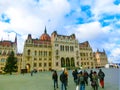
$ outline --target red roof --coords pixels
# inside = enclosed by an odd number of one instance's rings
[[[8,46],[9,47],[13,45],[14,43],[10,41],[0,41],[0,45],[4,46]]]
[[[49,35],[45,33],[41,35],[40,40],[45,41],[50,41],[51,39]]]

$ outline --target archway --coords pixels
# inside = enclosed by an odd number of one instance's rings
[[[25,67],[27,70],[27,72],[30,72],[30,64],[28,62]]]
[[[68,57],[66,59],[66,67],[70,67],[70,61]]]

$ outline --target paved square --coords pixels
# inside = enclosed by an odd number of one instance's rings
[[[30,73],[22,75],[23,74],[15,75],[0,75],[0,90],[54,90],[53,85],[52,76],[52,72],[39,72],[35,74],[34,73],[32,77],[30,74]],[[119,84],[120,86],[119,79],[120,81],[119,75],[120,69],[103,69],[103,70],[105,73],[106,74],[105,79],[105,88],[103,89],[100,87],[99,86],[99,90],[119,90]],[[69,81],[67,89],[68,88],[67,90],[75,90],[75,86],[76,87],[73,81],[73,78],[71,73],[73,72],[71,71],[69,71]],[[90,85],[87,85],[85,90],[93,90]],[[56,90],[60,90],[60,84],[61,84],[59,80],[59,88]],[[58,74],[59,76],[61,72],[59,70]],[[89,72],[91,70],[87,70],[89,74]],[[94,70],[97,71],[98,73],[98,70]]]

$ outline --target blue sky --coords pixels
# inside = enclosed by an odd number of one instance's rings
[[[10,40],[14,41],[15,36],[17,33],[18,43],[18,51],[21,52],[23,51],[24,42],[30,32],[30,35],[31,33],[33,38],[39,38],[44,31],[45,26],[46,26],[48,35],[52,35],[50,34],[55,30],[60,34],[66,35],[70,35],[74,33],[79,42],[89,41],[90,44],[93,49],[94,52],[98,49],[102,52],[104,48],[106,52],[107,53],[109,62],[119,62],[120,64],[120,0],[11,0],[1,0],[0,3],[0,34],[1,32],[0,38],[6,40]]]

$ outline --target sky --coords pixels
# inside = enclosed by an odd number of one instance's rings
[[[120,0],[0,0],[0,40],[9,40],[13,41],[15,40],[15,36],[17,35],[18,43],[18,52],[21,53],[23,52],[24,43],[27,38],[28,34],[32,34],[32,38],[40,38],[40,37],[44,32],[44,30],[46,25],[47,33],[51,36],[52,31],[57,31],[58,34],[63,35],[69,35],[74,34],[76,35],[76,39],[81,43],[87,41],[88,41],[94,52],[98,49],[102,52],[104,48],[108,57],[108,62],[120,63]]]

